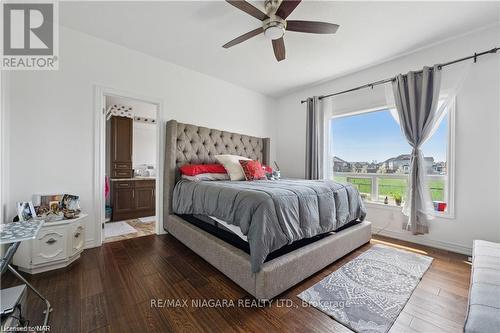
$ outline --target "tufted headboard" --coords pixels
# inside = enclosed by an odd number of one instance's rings
[[[270,154],[270,138],[260,138],[203,127],[188,124],[180,123],[174,120],[169,120],[166,126],[166,145],[164,175],[164,228],[168,215],[172,213],[171,208],[171,202],[173,189],[179,178],[179,173],[178,168],[184,164],[193,163],[201,164],[206,163],[216,163],[214,156],[221,154],[229,154],[238,155],[260,161],[264,164],[269,164]]]

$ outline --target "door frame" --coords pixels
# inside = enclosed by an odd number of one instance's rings
[[[102,225],[105,219],[105,197],[104,193],[105,179],[105,171],[106,117],[106,96],[120,97],[131,99],[156,105],[156,166],[157,170],[155,188],[156,193],[155,202],[155,207],[157,219],[155,229],[155,234],[164,234],[165,232],[162,227],[163,215],[163,179],[165,140],[163,124],[164,114],[164,104],[162,99],[149,96],[145,96],[131,92],[119,90],[109,87],[98,85],[94,85],[94,98],[95,102],[94,121],[94,209],[96,217],[94,222],[95,232],[94,244],[87,244],[86,247],[101,246],[104,239]]]

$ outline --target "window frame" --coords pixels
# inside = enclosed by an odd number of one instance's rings
[[[447,138],[448,138],[446,155],[447,169],[447,174],[445,178],[445,190],[444,197],[447,204],[447,208],[446,212],[440,212],[433,210],[428,214],[435,217],[449,219],[455,219],[455,152],[456,108],[456,98],[453,98],[448,108],[448,123]],[[340,118],[353,116],[382,111],[390,109],[388,105],[383,105],[367,109],[359,110],[333,115],[328,119],[329,124],[328,129],[327,144],[328,148],[328,169],[326,173],[331,180],[335,175],[333,168],[333,158],[335,155],[334,143],[331,138],[332,124],[332,120]],[[401,207],[390,204],[386,204],[376,201],[370,201],[366,200],[365,203],[370,206],[380,208],[401,210]],[[361,178],[364,175],[360,174]]]

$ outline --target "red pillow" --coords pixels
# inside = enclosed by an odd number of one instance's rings
[[[264,171],[260,162],[255,160],[239,160],[239,162],[242,167],[247,181],[256,180],[267,179]]]
[[[195,176],[199,174],[210,173],[218,173],[227,174],[227,172],[225,168],[220,164],[188,164],[181,166],[179,169],[181,173],[181,174],[189,176]]]

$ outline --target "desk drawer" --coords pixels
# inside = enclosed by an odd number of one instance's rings
[[[46,263],[58,260],[65,259],[67,255],[66,231],[66,227],[49,227],[47,228],[42,228],[33,244],[32,264],[35,265]]]

